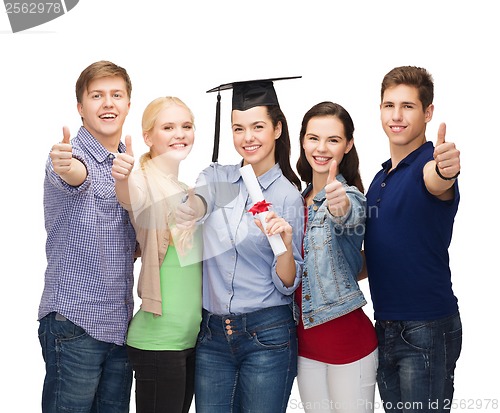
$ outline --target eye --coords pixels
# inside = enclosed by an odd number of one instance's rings
[[[116,94],[113,94],[113,97],[118,99],[122,98],[122,94],[118,93],[114,93]]]
[[[92,100],[93,99],[97,99],[101,98],[102,95],[99,93],[95,93],[91,95]]]

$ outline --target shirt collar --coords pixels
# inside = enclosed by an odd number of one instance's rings
[[[102,146],[101,144],[85,127],[81,126],[78,133],[78,137],[84,144],[84,145],[94,158],[100,163],[106,160],[110,155],[114,155]],[[126,151],[125,145],[120,141],[118,148],[118,152],[122,153]]]
[[[422,145],[418,148],[413,151],[409,154],[402,160],[401,160],[396,168],[396,169],[400,167],[400,165],[409,165],[424,151],[430,146],[434,145],[431,141],[427,141]],[[382,164],[383,170],[387,173],[392,167],[392,163],[391,159],[389,159],[383,163]]]
[[[280,169],[278,162],[273,167],[262,175],[256,178],[258,181],[261,187],[265,190],[275,181],[282,175],[281,167]],[[229,172],[228,177],[229,182],[236,183],[241,178],[241,174],[239,170],[243,164],[243,160],[239,165],[235,165],[235,168]]]

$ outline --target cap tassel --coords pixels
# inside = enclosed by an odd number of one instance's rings
[[[216,110],[215,125],[214,144],[212,158],[212,162],[215,162],[214,163],[218,161],[219,143],[220,137],[220,110],[221,106],[220,102],[221,100],[220,91],[219,89],[217,97]]]

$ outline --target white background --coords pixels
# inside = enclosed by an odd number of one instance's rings
[[[182,166],[181,179],[192,185],[201,168],[210,164],[216,96],[205,91],[220,84],[238,80],[301,75],[302,79],[275,83],[280,102],[289,124],[293,147],[292,165],[298,156],[298,133],[303,114],[314,104],[326,99],[341,103],[352,115],[356,128],[355,135],[365,187],[389,155],[387,141],[379,122],[380,83],[385,73],[399,65],[425,66],[435,78],[435,112],[426,137],[434,142],[439,122],[447,122],[447,140],[455,141],[462,154],[461,201],[450,250],[454,288],[459,301],[464,331],[463,351],[456,370],[456,399],[466,405],[456,410],[484,410],[488,399],[498,398],[498,343],[493,336],[498,324],[498,218],[499,82],[498,44],[500,32],[493,1],[390,1],[386,0],[332,1],[164,1],[82,0],[73,10],[56,20],[24,32],[12,34],[4,8],[0,14],[0,135],[3,159],[0,164],[2,225],[1,248],[2,299],[0,303],[2,396],[0,406],[28,412],[39,411],[44,366],[37,336],[37,310],[42,289],[45,263],[42,194],[45,161],[51,146],[62,138],[61,126],[68,125],[74,135],[80,125],[74,92],[75,80],[87,65],[101,59],[110,60],[128,69],[133,85],[131,109],[123,133],[132,135],[136,154],[144,152],[139,121],[146,103],[161,95],[178,95],[194,111],[197,130],[195,149]],[[229,119],[231,92],[222,92],[222,116],[221,163],[235,163],[239,160],[232,146]],[[288,412],[300,412],[298,392],[294,386]],[[373,311],[370,303],[364,308],[371,317]],[[361,283],[369,297],[366,281]]]

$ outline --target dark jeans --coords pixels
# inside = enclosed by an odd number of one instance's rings
[[[195,353],[194,348],[180,351],[157,351],[141,350],[127,345],[127,350],[135,375],[136,413],[188,413],[193,397],[194,387]]]
[[[285,413],[294,379],[297,374],[297,346],[296,327],[290,306],[284,305],[239,315],[220,316],[203,311],[203,317],[197,346],[195,391],[196,413],[234,413],[247,412],[270,413]]]
[[[132,371],[125,347],[96,340],[90,336],[80,327],[56,313],[51,313],[40,320],[38,334],[46,367],[46,372],[43,389],[42,402],[42,409],[43,413],[69,412],[88,413],[104,412],[109,413],[128,413],[132,380]]]
[[[377,381],[381,398],[386,412],[406,413],[413,412],[423,413],[428,412],[436,413],[449,411],[452,403],[454,388],[454,370],[461,351],[462,341],[462,327],[460,317],[458,313],[442,319],[423,321],[376,321],[375,325],[379,344],[379,363],[377,375]]]

